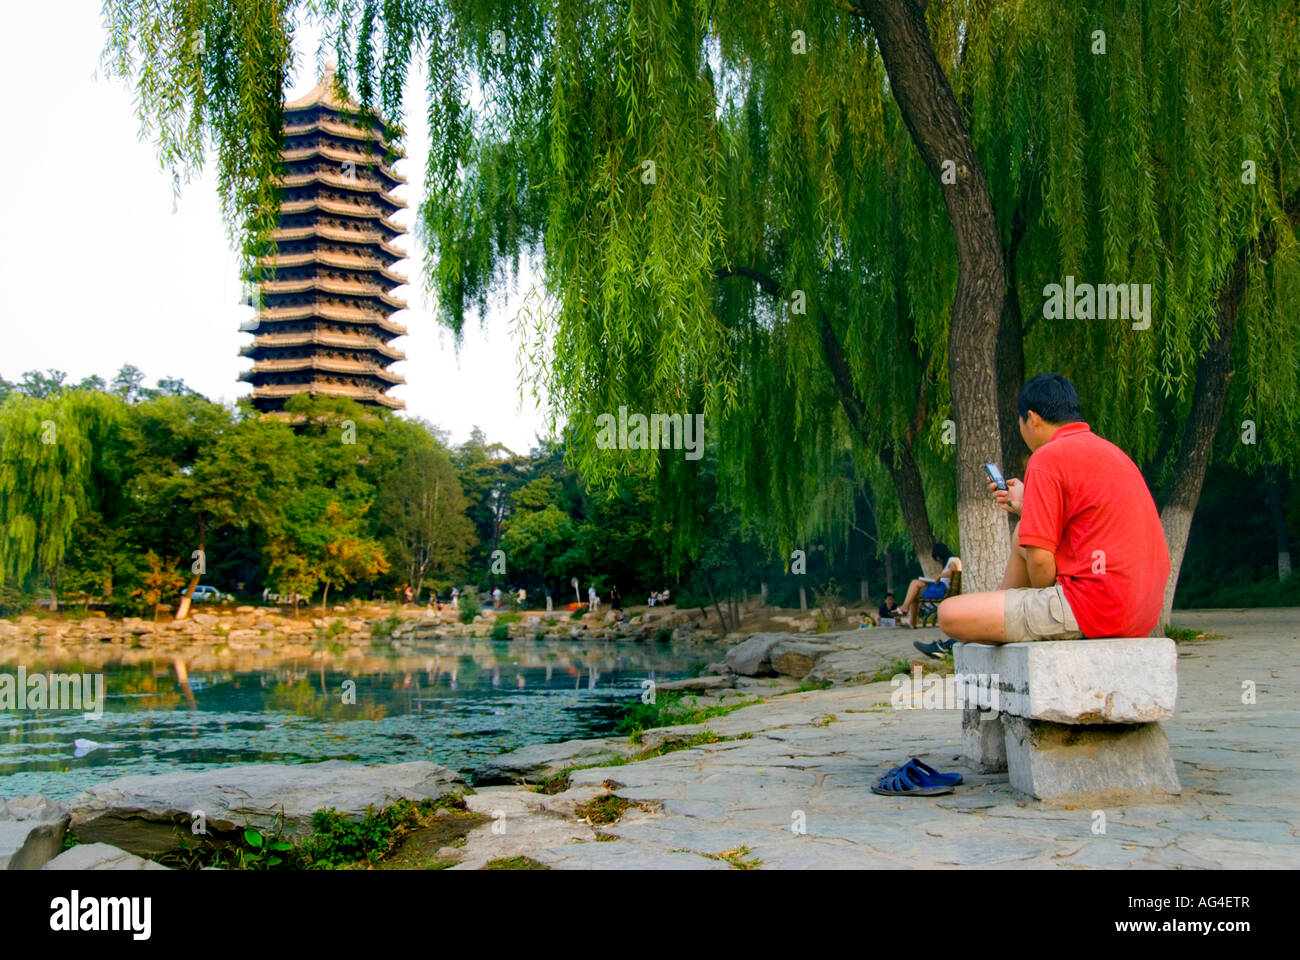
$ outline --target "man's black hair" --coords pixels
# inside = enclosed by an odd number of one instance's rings
[[[947,559],[953,555],[948,545],[942,542],[935,542],[932,547],[931,555],[935,560],[946,563]]]
[[[1019,417],[1024,421],[1031,410],[1039,414],[1042,419],[1051,424],[1062,424],[1082,421],[1081,405],[1076,389],[1069,379],[1058,373],[1044,373],[1033,377],[1022,387],[1017,400]]]

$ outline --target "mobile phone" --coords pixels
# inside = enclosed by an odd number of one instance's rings
[[[995,483],[999,491],[1006,491],[1008,488],[1005,480],[996,464],[992,462],[987,462],[982,465],[991,482]]]

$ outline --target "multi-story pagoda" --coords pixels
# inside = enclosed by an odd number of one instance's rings
[[[340,397],[400,410],[405,404],[385,392],[405,379],[386,368],[406,356],[389,343],[407,331],[389,318],[408,304],[390,294],[408,278],[389,269],[407,255],[391,243],[406,230],[388,218],[407,204],[387,192],[407,180],[391,170],[384,123],[364,123],[358,104],[335,96],[333,65],[311,93],[285,106],[284,193],[275,237],[277,253],[260,261],[272,270],[261,285],[261,307],[256,318],[240,327],[255,334],[254,342],[239,351],[254,360],[254,367],[239,378],[254,384],[253,403],[262,411],[274,414],[297,392]]]

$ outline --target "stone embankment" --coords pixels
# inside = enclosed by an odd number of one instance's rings
[[[286,616],[277,609],[243,606],[227,611],[198,611],[183,621],[112,618],[94,615],[75,620],[26,616],[0,621],[0,664],[35,659],[51,664],[66,659],[99,664],[111,660],[130,663],[160,657],[185,655],[192,669],[227,666],[241,654],[354,659],[364,658],[377,644],[401,651],[432,639],[486,637],[492,633],[498,614],[491,611],[478,614],[470,624],[461,624],[454,610],[432,611],[417,607],[401,608],[393,621],[391,608],[335,608],[329,616]],[[698,627],[700,613],[669,608],[644,610],[625,624],[615,624],[609,612],[588,613],[575,621],[566,610],[553,613],[524,612],[506,627],[509,639],[547,638],[651,641],[661,639],[716,639],[716,635]]]

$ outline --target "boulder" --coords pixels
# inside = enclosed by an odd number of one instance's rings
[[[42,796],[26,795],[6,800],[0,797],[0,869],[19,870],[38,869],[60,852],[70,817],[64,808]]]
[[[214,614],[206,613],[196,613],[191,615],[191,620],[196,624],[205,629],[210,629],[216,626],[220,623],[220,618]]]
[[[147,860],[105,843],[78,844],[44,864],[41,869],[48,870],[168,870],[172,868]]]
[[[773,670],[779,674],[799,678],[807,676],[821,658],[832,652],[835,648],[830,643],[801,639],[796,640],[786,639],[773,646],[770,652],[770,659]]]
[[[725,658],[726,665],[734,672],[746,676],[768,676],[774,673],[770,659],[770,652],[775,645],[790,638],[788,634],[776,633],[757,633],[727,651]]]
[[[515,783],[525,780],[538,780],[553,776],[570,766],[595,764],[632,756],[640,749],[623,739],[611,738],[572,740],[556,743],[530,745],[488,760],[477,769],[474,775],[476,785]]]
[[[851,685],[871,682],[882,666],[888,665],[891,661],[876,651],[868,651],[861,649],[835,649],[817,659],[815,664],[804,678],[809,682]]]
[[[312,813],[331,807],[354,822],[365,818],[367,807],[382,809],[402,798],[413,801],[438,798],[465,790],[464,778],[451,770],[424,761],[370,766],[337,760],[307,764],[240,764],[193,772],[130,776],[92,786],[72,801],[72,829],[86,843],[106,842],[147,858],[178,847],[182,828],[188,838],[191,819],[201,812],[209,834],[220,835],[252,827],[265,833],[271,831],[278,816],[283,818],[282,832],[289,836],[310,834]]]

